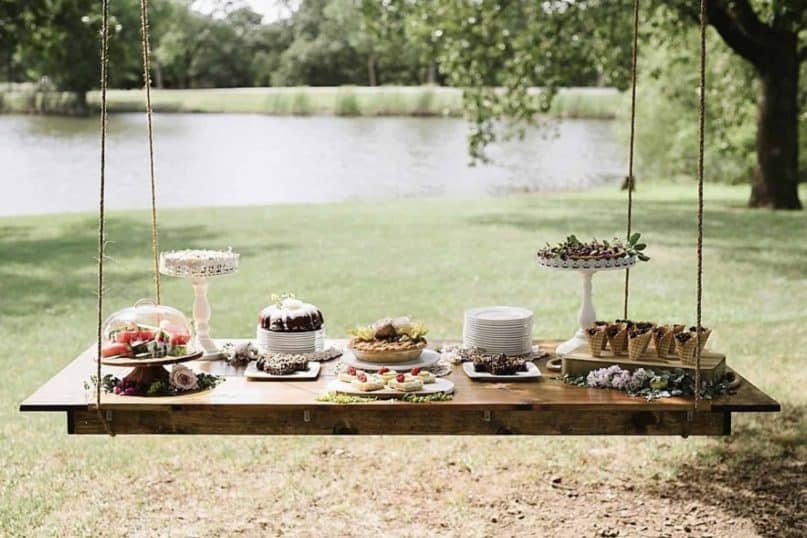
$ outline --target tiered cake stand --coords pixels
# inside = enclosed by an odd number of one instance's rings
[[[583,300],[578,315],[578,330],[574,336],[557,347],[556,352],[558,356],[563,356],[586,344],[585,329],[592,327],[597,318],[592,299],[592,278],[595,273],[601,271],[624,270],[636,264],[636,257],[632,256],[608,260],[568,260],[539,258],[538,263],[540,267],[558,270],[579,272],[583,278]]]
[[[116,357],[102,358],[101,363],[108,366],[127,367],[135,368],[124,377],[143,385],[148,386],[154,381],[161,379],[167,381],[169,378],[169,372],[165,366],[199,359],[203,354],[202,350],[194,353],[179,357],[169,356],[159,358],[139,359],[123,357]]]
[[[217,360],[222,358],[223,354],[210,336],[210,327],[211,309],[207,296],[209,278],[238,272],[239,262],[239,255],[230,251],[188,251],[163,252],[160,256],[160,272],[167,275],[186,278],[190,279],[194,290],[193,315],[195,334],[196,347],[204,351],[203,360]]]

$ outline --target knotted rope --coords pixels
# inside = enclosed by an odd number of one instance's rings
[[[100,84],[101,88],[100,151],[100,180],[98,230],[98,254],[97,261],[98,265],[97,286],[97,327],[96,384],[95,388],[96,396],[96,410],[100,421],[109,435],[114,435],[110,425],[105,418],[101,409],[101,393],[102,389],[101,368],[102,335],[103,327],[104,264],[105,254],[105,179],[106,157],[107,109],[108,55],[108,49],[109,33],[108,29],[109,9],[109,0],[102,0],[101,58],[101,77]]]
[[[160,287],[159,256],[159,247],[157,221],[156,196],[156,184],[154,162],[153,135],[152,109],[150,88],[151,84],[150,71],[150,53],[148,7],[148,0],[140,0],[141,37],[143,60],[144,81],[146,98],[146,107],[148,131],[151,199],[152,239],[152,244],[154,271],[154,276],[156,303],[160,304],[161,300]]]
[[[699,106],[699,124],[698,175],[698,206],[697,229],[697,249],[696,332],[696,342],[695,363],[696,367],[695,378],[695,409],[697,409],[700,401],[701,334],[702,326],[702,284],[703,262],[703,223],[704,201],[704,155],[705,121],[706,49],[706,13],[705,0],[700,0],[700,83]]]
[[[627,210],[627,240],[630,240],[632,229],[632,205],[634,154],[635,130],[636,102],[637,72],[639,17],[640,0],[634,0],[633,36],[631,78],[632,79],[631,92],[630,135],[629,148],[629,162],[627,182],[628,197]],[[628,319],[630,268],[627,268],[625,272],[624,296],[623,319]]]

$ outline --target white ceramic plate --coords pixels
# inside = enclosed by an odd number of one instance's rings
[[[251,362],[243,374],[247,379],[256,380],[286,381],[301,380],[312,380],[318,377],[321,367],[320,362],[308,362],[308,370],[293,372],[295,373],[284,375],[274,375],[257,369],[256,362]]]
[[[344,353],[341,359],[344,364],[361,370],[370,371],[376,371],[383,367],[386,367],[392,370],[399,371],[408,371],[414,368],[427,368],[437,363],[440,358],[440,354],[430,349],[424,349],[418,359],[411,361],[387,364],[366,362],[359,359],[348,349],[345,349]]]
[[[519,381],[536,380],[542,377],[540,370],[531,362],[526,362],[527,371],[523,372],[519,372],[514,375],[496,375],[485,372],[476,372],[472,362],[464,362],[462,365],[463,370],[471,379],[483,381]]]
[[[470,318],[482,321],[505,322],[515,320],[525,320],[533,317],[533,312],[527,309],[519,307],[503,306],[490,306],[470,309],[465,312],[466,319]]]
[[[392,389],[386,388],[376,391],[366,392],[358,390],[349,383],[343,382],[337,379],[328,383],[327,388],[328,392],[336,392],[347,395],[384,398],[400,398],[407,394],[424,395],[439,393],[443,393],[450,394],[454,392],[454,385],[451,381],[441,378],[437,378],[435,383],[428,384],[424,384],[422,390],[415,392],[403,392]]]

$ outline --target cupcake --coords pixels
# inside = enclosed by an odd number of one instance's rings
[[[606,328],[606,337],[609,345],[614,355],[619,355],[624,354],[627,347],[627,335],[628,329],[626,324],[618,321],[615,323],[609,324]]]
[[[652,337],[657,356],[657,357],[665,360],[670,351],[670,346],[674,345],[673,338],[673,330],[671,326],[664,325],[666,326],[659,326],[653,329],[652,333]]]
[[[652,337],[652,332],[650,328],[641,328],[635,327],[628,332],[628,355],[630,360],[638,360],[646,350]]]
[[[605,327],[595,327],[590,328],[585,331],[586,337],[591,355],[595,357],[599,357],[602,356],[602,352],[605,347],[606,337],[606,331]]]

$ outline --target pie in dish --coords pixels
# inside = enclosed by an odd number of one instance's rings
[[[427,344],[425,337],[428,331],[422,323],[411,321],[407,316],[397,318],[385,318],[377,321],[369,326],[358,328],[350,332],[352,337],[348,346],[358,359],[369,362],[394,364],[414,360],[418,358]]]

